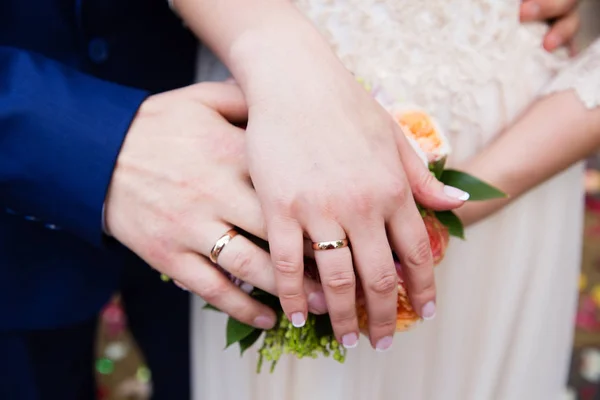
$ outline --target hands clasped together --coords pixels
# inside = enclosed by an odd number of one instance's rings
[[[210,256],[218,256],[219,265],[242,280],[280,297],[285,312],[296,325],[302,325],[307,312],[320,313],[329,311],[336,334],[342,343],[352,347],[358,338],[358,326],[355,308],[356,270],[368,299],[373,343],[392,336],[395,328],[397,275],[392,257],[392,247],[406,265],[414,303],[420,305],[425,317],[433,317],[435,290],[428,237],[413,199],[413,191],[423,204],[439,208],[451,208],[462,204],[461,193],[448,188],[434,180],[390,118],[349,75],[345,79],[354,92],[342,95],[353,101],[315,113],[310,127],[302,116],[253,110],[257,117],[250,116],[247,134],[232,124],[246,119],[246,104],[239,88],[232,84],[200,84],[149,98],[142,106],[128,134],[116,166],[107,202],[106,217],[110,233],[157,269],[167,274],[217,307],[243,322],[265,329],[275,324],[275,314],[262,304],[254,301],[211,265]],[[323,287],[303,277],[303,235],[315,243],[349,239],[353,246],[315,252]],[[242,235],[227,237],[215,249],[215,245],[226,232],[235,227],[270,242],[271,256]],[[248,171],[248,163],[252,169],[252,180],[260,196],[254,192]],[[385,339],[378,347],[389,347],[392,339]],[[328,137],[321,132],[332,132]]]
[[[150,97],[141,108],[130,129],[117,163],[106,204],[106,223],[111,234],[153,266],[239,321],[267,330],[275,324],[275,313],[240,290],[213,265],[213,261],[237,278],[279,297],[285,313],[295,326],[303,326],[307,313],[329,313],[336,338],[347,347],[355,347],[359,337],[355,300],[357,284],[364,290],[369,317],[369,337],[374,348],[384,351],[391,346],[396,324],[397,280],[393,251],[403,264],[413,307],[425,320],[435,315],[435,288],[432,257],[427,233],[415,202],[436,210],[459,208],[469,195],[437,181],[416,155],[394,121],[325,49],[309,39],[299,41],[294,58],[253,54],[258,59],[266,60],[261,66],[245,70],[239,85],[228,83],[200,84]],[[320,277],[320,284],[304,277],[305,240],[312,242]],[[241,234],[230,234],[236,228],[269,242],[270,254]],[[238,127],[247,122],[246,130]]]

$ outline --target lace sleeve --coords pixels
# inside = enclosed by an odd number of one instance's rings
[[[578,96],[588,109],[600,107],[600,39],[598,39],[590,46],[570,64],[563,69],[547,87],[543,90],[542,94],[545,95],[571,89],[575,91]]]

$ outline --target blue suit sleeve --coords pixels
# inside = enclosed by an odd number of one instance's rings
[[[18,49],[0,46],[0,206],[59,226],[63,229],[96,245],[102,244],[102,207],[118,154],[130,124],[147,92],[104,81],[82,73],[37,54]]]

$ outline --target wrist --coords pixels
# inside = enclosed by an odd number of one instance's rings
[[[150,95],[140,105],[129,126],[116,159],[109,184],[106,192],[102,209],[102,230],[105,235],[120,239],[123,221],[122,217],[127,215],[127,210],[123,210],[123,199],[130,198],[135,193],[136,189],[130,173],[138,168],[136,162],[140,157],[135,154],[135,147],[140,148],[140,144],[144,142],[143,127],[146,123],[147,116],[158,111],[153,106],[155,96]],[[146,144],[148,138],[146,134]]]
[[[257,29],[245,32],[232,44],[228,58],[228,66],[236,80],[251,102],[254,95],[259,96],[280,85],[298,81],[303,85],[318,73],[322,74],[324,70],[323,64],[341,64],[331,49],[329,45],[312,24],[301,15],[293,15],[288,18],[275,21],[264,25]]]

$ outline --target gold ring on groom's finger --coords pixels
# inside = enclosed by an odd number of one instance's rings
[[[224,248],[234,237],[238,235],[238,233],[235,229],[231,229],[218,239],[212,249],[211,249],[209,258],[213,264],[217,264],[218,258],[220,254]]]
[[[349,243],[350,242],[346,239],[341,239],[332,241],[317,242],[313,242],[311,247],[315,250],[327,250],[338,249],[346,247],[348,247]]]

